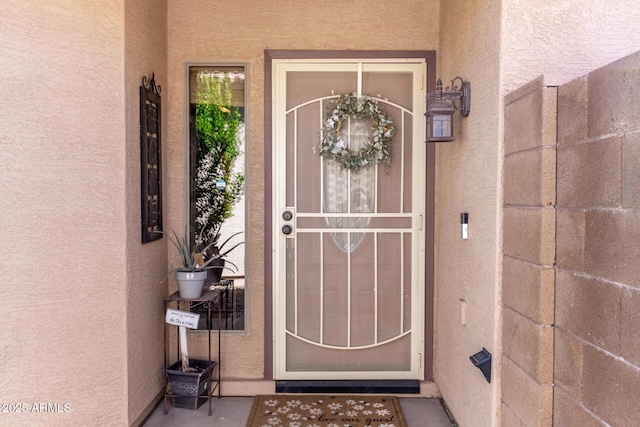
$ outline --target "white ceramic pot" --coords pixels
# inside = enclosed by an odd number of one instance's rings
[[[207,270],[202,271],[197,271],[193,272],[187,271],[176,271],[176,279],[178,283],[179,293],[180,297],[186,299],[197,299],[202,295],[204,282],[207,277]]]

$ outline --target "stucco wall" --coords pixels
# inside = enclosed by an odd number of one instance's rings
[[[620,58],[636,51],[640,48],[640,9],[636,0],[618,0],[604,1],[570,0],[544,2],[532,0],[502,0],[503,5],[502,18],[502,57],[504,81],[502,94],[506,94],[544,73],[546,85],[560,85]]]
[[[167,282],[161,283],[167,272],[167,249],[170,244],[167,238],[145,244],[141,244],[140,169],[140,111],[139,88],[143,75],[149,80],[154,72],[156,84],[161,86],[161,109],[166,108],[170,88],[167,81],[166,65],[167,51],[166,0],[127,0],[124,25],[125,35],[124,53],[125,67],[124,83],[125,93],[126,147],[124,147],[126,191],[126,252],[127,256],[126,315],[127,368],[126,372],[128,415],[130,424],[144,417],[164,384],[163,367],[163,299],[167,294]],[[166,113],[162,112],[162,135],[166,134]]]
[[[456,142],[436,144],[435,267],[436,273],[435,378],[444,398],[461,426],[491,426],[496,409],[495,399],[499,375],[495,361],[490,385],[468,358],[485,347],[496,357],[500,350],[496,337],[498,311],[496,306],[499,295],[498,255],[499,246],[500,160],[500,102],[499,93],[500,71],[500,52],[499,39],[500,1],[469,2],[459,0],[441,2],[441,47],[438,57],[438,75],[446,86],[455,75],[471,81],[471,113],[467,119],[456,114],[454,121]],[[460,212],[469,213],[469,240],[460,238]],[[466,301],[466,325],[461,324],[461,300]]]
[[[0,297],[3,307],[0,347],[0,389],[3,403],[26,403],[27,413],[1,413],[0,423],[7,425],[123,425],[127,424],[126,387],[126,343],[124,339],[126,318],[125,185],[124,55],[124,1],[105,3],[7,0],[3,2],[0,14],[1,41],[0,158],[2,164],[0,215]],[[47,408],[61,413],[34,412],[33,404],[59,404]]]
[[[248,228],[246,237],[249,265],[247,270],[250,306],[250,336],[228,336],[223,338],[224,349],[222,359],[223,377],[261,379],[264,375],[264,214],[264,178],[264,85],[263,74],[265,49],[307,49],[340,50],[353,49],[428,50],[435,49],[438,44],[438,26],[439,4],[437,0],[427,1],[405,0],[397,2],[355,0],[341,3],[338,10],[323,2],[294,1],[282,2],[273,0],[240,2],[228,0],[219,2],[213,8],[211,2],[201,0],[190,2],[187,8],[182,1],[170,0],[168,4],[168,77],[170,88],[168,99],[167,166],[167,202],[170,206],[168,227],[181,228],[184,220],[184,146],[185,142],[184,93],[185,61],[248,61],[250,69],[248,138],[246,152],[248,159],[248,181],[246,195],[248,206]]]

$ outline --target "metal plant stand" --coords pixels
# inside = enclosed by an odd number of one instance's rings
[[[206,318],[207,325],[211,325],[211,319],[213,306],[216,302],[220,306],[218,310],[218,325],[217,332],[218,336],[217,355],[217,362],[212,361],[211,348],[211,338],[212,330],[209,326],[208,331],[208,357],[207,361],[210,366],[213,362],[217,364],[217,379],[212,379],[215,366],[209,372],[209,377],[207,380],[211,383],[211,388],[207,394],[203,396],[196,395],[195,399],[207,399],[209,404],[208,415],[212,416],[211,403],[211,399],[217,389],[217,397],[221,398],[221,371],[220,367],[221,353],[221,333],[220,329],[221,319],[221,303],[222,294],[221,290],[215,289],[204,291],[201,297],[196,299],[184,299],[180,297],[178,291],[172,294],[164,300],[164,312],[174,304],[177,310],[190,311],[191,304],[198,304],[202,309],[206,309]],[[168,377],[165,373],[164,414],[168,414],[167,400],[169,397],[174,398],[184,398],[184,395],[172,393]],[[165,371],[170,368],[169,360],[168,337],[168,328],[172,326],[165,323],[164,330],[164,357]],[[176,349],[177,353],[177,360],[180,361],[179,346],[179,336]]]

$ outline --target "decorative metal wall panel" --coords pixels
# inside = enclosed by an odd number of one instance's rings
[[[162,184],[161,161],[161,87],[156,85],[153,72],[149,81],[144,75],[140,89],[141,172],[141,208],[142,244],[162,238]]]

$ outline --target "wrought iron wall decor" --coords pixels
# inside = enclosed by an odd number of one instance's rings
[[[162,185],[161,162],[161,86],[156,86],[154,72],[149,80],[144,75],[140,89],[140,131],[141,153],[141,206],[142,244],[162,238],[163,225],[162,216]]]

